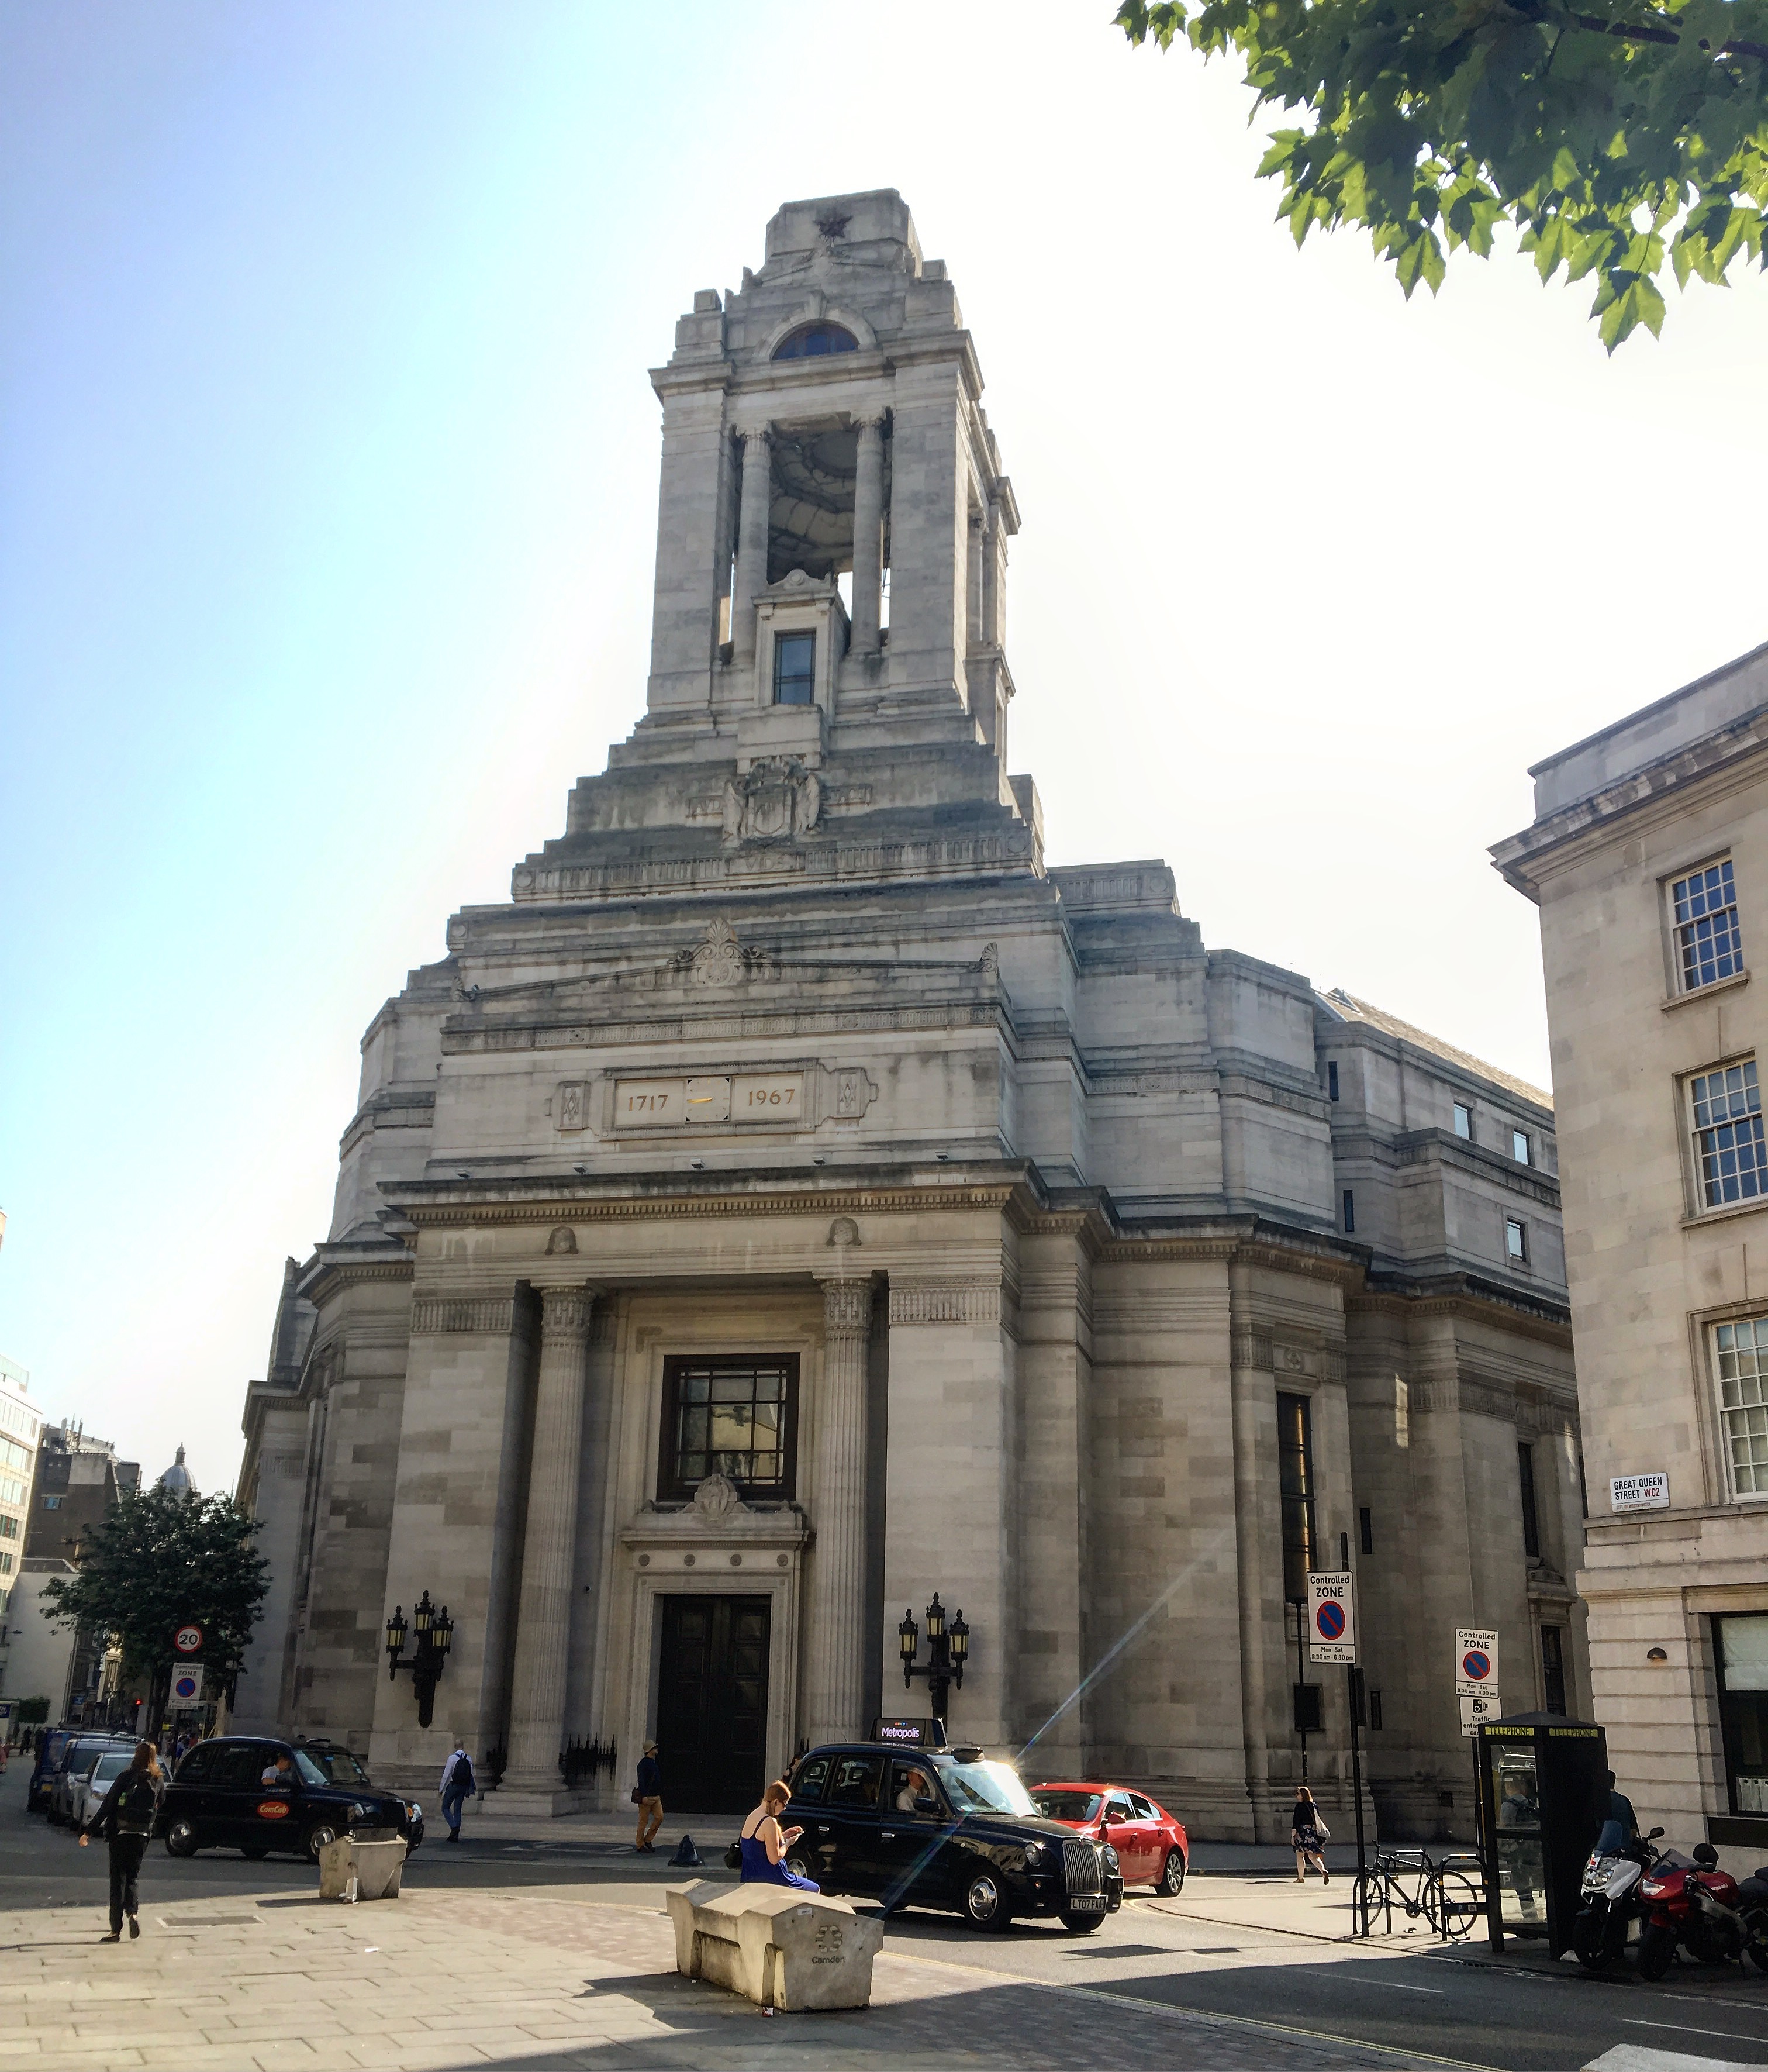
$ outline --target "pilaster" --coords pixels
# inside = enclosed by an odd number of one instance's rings
[[[869,1279],[824,1279],[824,1351],[821,1388],[816,1408],[813,1523],[816,1536],[810,1573],[804,1730],[812,1744],[863,1734],[866,1540],[866,1383],[872,1305]]]

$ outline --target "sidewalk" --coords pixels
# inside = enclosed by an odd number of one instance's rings
[[[539,2072],[567,2067],[597,2072],[739,2072],[765,2066],[846,2072],[950,2072],[952,2066],[1052,2072],[1104,2062],[1206,2062],[1214,2072],[1265,2072],[1278,2051],[1291,2072],[1395,2072],[1395,2053],[1300,2037],[1293,2032],[975,1967],[957,1954],[925,1957],[899,1943],[876,1961],[873,2006],[851,2012],[765,2017],[747,2001],[677,1977],[667,1919],[655,1908],[503,1890],[409,1893],[396,1902],[351,1907],[298,1894],[148,1904],[140,1942],[101,1944],[101,1908],[0,1913],[0,1942],[10,1961],[0,1977],[0,2065],[45,2072],[118,2072],[140,2066],[267,2072],[290,2065],[366,2072],[443,2072],[491,2064]]]

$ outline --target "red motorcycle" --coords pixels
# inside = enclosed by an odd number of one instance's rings
[[[1637,1887],[1644,1915],[1638,1950],[1638,1971],[1648,1981],[1661,1978],[1672,1965],[1679,1942],[1695,1961],[1713,1965],[1747,1956],[1759,1968],[1768,1971],[1768,1918],[1740,1892],[1737,1880],[1717,1868],[1717,1852],[1709,1843],[1696,1845],[1691,1859],[1672,1849],[1658,1856]]]

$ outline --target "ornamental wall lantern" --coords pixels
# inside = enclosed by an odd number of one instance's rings
[[[950,1687],[962,1688],[970,1632],[961,1610],[949,1622],[937,1591],[925,1611],[929,1659],[926,1665],[916,1663],[920,1630],[909,1610],[897,1630],[905,1687],[912,1689],[915,1675],[928,1678],[930,1712],[943,1725],[947,1711]]]
[[[435,1689],[451,1645],[453,1624],[445,1605],[436,1610],[426,1589],[413,1610],[414,1655],[409,1663],[402,1660],[408,1630],[401,1607],[396,1606],[386,1626],[386,1649],[389,1659],[389,1679],[393,1681],[402,1667],[412,1673],[420,1728],[429,1729],[432,1722]]]

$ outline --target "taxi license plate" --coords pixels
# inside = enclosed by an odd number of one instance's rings
[[[1102,1911],[1107,1908],[1107,1900],[1105,1896],[1074,1896],[1069,1900],[1069,1910],[1076,1912]]]

